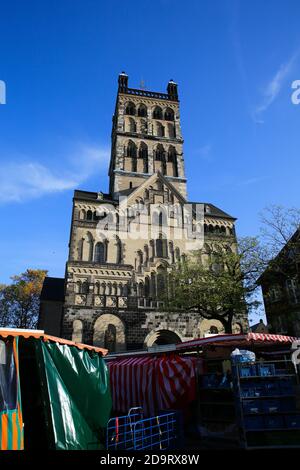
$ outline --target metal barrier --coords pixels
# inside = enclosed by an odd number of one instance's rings
[[[164,450],[176,447],[176,444],[178,435],[177,430],[177,421],[175,413],[173,412],[141,420],[136,423],[134,427],[134,450],[143,450],[147,449],[150,450],[155,449]]]
[[[163,450],[175,448],[180,433],[178,427],[178,418],[175,412],[168,412],[149,418],[143,419],[143,412],[141,408],[133,408],[129,410],[128,415],[112,418],[109,420],[107,428],[107,437],[106,442],[107,450],[153,450],[151,449]]]
[[[107,449],[116,450],[134,450],[134,426],[136,422],[143,420],[143,409],[139,407],[135,407],[130,409],[127,415],[118,417],[111,418],[108,422],[107,426],[106,447]]]

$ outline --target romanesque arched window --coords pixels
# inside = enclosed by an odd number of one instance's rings
[[[75,285],[75,293],[81,293],[81,281],[77,281]]]
[[[159,266],[157,270],[157,296],[158,298],[162,298],[165,295],[167,287],[167,274],[166,270],[163,266]]]
[[[174,112],[171,108],[167,108],[165,112],[164,118],[166,119],[164,120],[170,121],[174,121]]]
[[[73,322],[72,341],[74,342],[81,343],[82,341],[83,328],[83,324],[82,321],[77,319],[73,321]]]
[[[163,119],[163,115],[162,110],[159,106],[157,106],[154,108],[153,115],[153,119]]]
[[[157,239],[156,240],[156,257],[161,258],[167,258],[168,256],[168,244],[167,239],[166,239],[161,236]]]
[[[126,131],[132,133],[136,133],[137,129],[136,127],[136,123],[134,119],[132,118],[128,118],[127,122],[126,123]]]
[[[155,159],[158,161],[164,161],[165,159],[165,153],[164,148],[162,144],[158,144],[155,151]]]
[[[168,137],[172,139],[173,138],[175,138],[175,128],[173,124],[169,123],[168,124]]]
[[[144,286],[143,282],[139,282],[138,287],[138,296],[140,297],[144,297]]]
[[[89,292],[89,285],[87,281],[84,281],[81,285],[81,293],[84,294],[88,294]]]
[[[143,159],[148,157],[148,149],[147,145],[143,142],[141,142],[139,149],[139,158],[143,158]]]
[[[138,109],[138,116],[143,117],[147,117],[147,107],[143,104],[141,104]]]
[[[82,257],[83,261],[92,261],[93,257],[93,254],[94,242],[92,234],[89,231],[86,235],[84,242],[83,240],[82,251]]]
[[[93,218],[93,212],[90,210],[88,210],[86,216],[87,220],[92,220]]]
[[[125,110],[125,114],[128,115],[134,115],[136,114],[136,110],[135,105],[131,102],[130,102],[126,104]]]
[[[171,162],[173,166],[173,176],[177,177],[178,175],[178,174],[177,155],[175,147],[171,146],[170,146],[168,150],[168,162]]]
[[[121,240],[117,237],[116,242],[116,262],[117,264],[121,264],[122,262],[122,244]]]
[[[163,125],[159,122],[157,122],[156,125],[156,136],[160,137],[164,137],[165,135],[165,129]]]
[[[105,246],[103,242],[98,242],[95,247],[95,251],[94,260],[95,262],[101,264],[105,263]]]
[[[137,155],[137,150],[136,146],[134,142],[130,140],[128,143],[127,148],[127,157],[136,157]]]
[[[148,276],[145,277],[144,291],[144,295],[147,299],[150,295],[150,280]]]

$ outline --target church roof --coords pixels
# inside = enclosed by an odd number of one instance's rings
[[[81,190],[75,190],[74,193],[74,197],[75,199],[88,200],[95,201],[100,200],[105,202],[106,201],[112,202],[113,200],[111,195],[106,193],[98,192],[93,192]]]
[[[216,206],[210,203],[202,202],[204,205],[206,209],[205,213],[206,215],[210,215],[214,217],[218,217],[227,218],[234,220],[238,220],[236,218],[225,212]]]
[[[143,187],[147,187],[153,181],[158,178],[172,190],[182,202],[185,202],[189,204],[203,204],[205,208],[205,215],[207,216],[225,218],[233,220],[236,220],[236,218],[225,212],[213,204],[205,202],[186,201],[170,181],[169,181],[159,172],[155,173],[149,178],[141,185],[136,187],[126,189],[119,191],[118,196],[130,196],[132,193],[137,192]],[[74,198],[76,199],[88,201],[96,201],[109,202],[111,203],[116,202],[110,194],[99,192],[92,192],[80,190],[74,190]]]

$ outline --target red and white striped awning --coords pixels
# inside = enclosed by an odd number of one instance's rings
[[[246,334],[235,334],[217,335],[204,338],[195,339],[190,341],[183,342],[176,345],[176,349],[181,351],[184,350],[190,350],[204,347],[209,345],[216,346],[214,345],[223,346],[233,346],[246,347],[250,342],[253,344],[260,344],[262,343],[272,345],[283,343],[287,344],[292,343],[299,338],[288,336],[271,334],[250,333]]]
[[[157,411],[175,408],[181,403],[187,404],[195,398],[196,389],[195,384],[195,369],[198,359],[170,354],[172,355],[118,358],[107,362],[109,368],[113,406],[114,410],[118,412],[127,413],[130,408],[135,407],[142,407],[146,416],[154,415]]]

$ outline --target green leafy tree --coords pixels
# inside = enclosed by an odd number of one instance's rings
[[[4,327],[29,328],[35,328],[37,323],[39,311],[40,295],[44,279],[47,274],[47,270],[28,269],[23,273],[12,277],[12,285],[0,285],[0,326]]]
[[[169,273],[168,292],[164,299],[166,306],[170,310],[197,311],[204,319],[218,319],[223,325],[226,333],[232,333],[232,323],[235,315],[243,312],[247,309],[256,308],[259,303],[255,297],[257,286],[256,281],[260,268],[261,261],[259,244],[257,238],[244,238],[239,241],[237,250],[233,251],[229,245],[223,245],[218,249],[212,250],[204,257],[200,250],[187,257]]]

